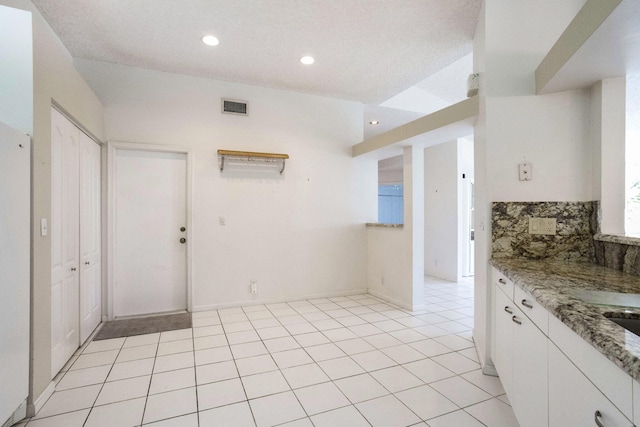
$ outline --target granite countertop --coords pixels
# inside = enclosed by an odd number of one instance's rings
[[[623,313],[628,317],[640,316],[640,309],[630,309],[617,306],[610,306],[585,303],[570,294],[567,290],[578,289],[640,294],[640,277],[592,264],[549,260],[505,259],[493,259],[489,262],[518,286],[530,294],[545,308],[633,378],[640,381],[640,337],[630,332],[603,316],[606,312]]]
[[[365,223],[366,227],[388,228],[403,228],[403,224],[398,224],[380,223]]]

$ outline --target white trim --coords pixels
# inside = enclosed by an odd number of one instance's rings
[[[339,292],[314,294],[303,296],[288,298],[276,298],[256,299],[226,303],[215,304],[196,306],[193,307],[193,312],[205,311],[217,309],[221,309],[241,306],[245,306],[282,303],[305,300],[323,298],[328,298],[348,296],[365,294],[369,293],[366,288],[353,289],[355,290]]]
[[[186,226],[187,240],[186,244],[187,306],[188,311],[193,311],[192,290],[192,238],[194,234],[192,228],[192,210],[193,154],[190,148],[174,146],[141,143],[110,141],[107,144],[108,155],[107,160],[107,275],[107,320],[114,320],[114,310],[115,244],[115,184],[116,150],[132,150],[158,152],[180,153],[186,155],[186,179],[187,183],[186,198]]]
[[[482,373],[486,375],[495,376],[499,376],[497,371],[494,365],[489,363],[488,358],[484,357],[485,355],[480,350],[477,345],[477,341],[475,337],[475,329],[473,330],[472,337],[476,353],[480,362]]]
[[[56,110],[81,131],[100,146],[104,146],[104,142],[84,126],[82,125],[80,121],[76,120],[74,116],[68,112],[65,108],[54,99],[51,99],[51,104],[52,108]]]
[[[419,311],[411,305],[401,301],[395,299],[379,292],[369,288],[368,293],[376,297],[396,305],[406,310],[413,311]],[[425,305],[417,307],[420,308],[424,308]]]
[[[31,417],[35,416],[42,408],[55,391],[55,384],[52,380],[45,389],[40,395],[33,403],[29,403],[27,409],[27,415]]]

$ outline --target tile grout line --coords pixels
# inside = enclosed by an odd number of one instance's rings
[[[435,357],[455,354],[472,363],[478,363],[469,356],[460,352],[473,348],[473,343],[468,347],[457,350],[449,347],[439,342],[438,338],[450,336],[469,341],[469,338],[464,336],[472,327],[458,321],[458,320],[471,319],[468,323],[472,323],[473,317],[471,314],[458,313],[453,320],[443,315],[444,320],[435,323],[431,323],[425,320],[425,325],[414,326],[413,322],[408,320],[404,322],[398,320],[415,318],[424,321],[418,317],[434,313],[451,312],[459,310],[468,310],[467,306],[463,305],[457,308],[438,307],[438,304],[433,304],[435,310],[426,310],[418,312],[409,312],[367,295],[366,297],[357,299],[347,298],[347,300],[335,301],[328,299],[316,299],[314,303],[310,302],[312,300],[304,300],[307,304],[294,306],[287,303],[281,303],[297,314],[289,314],[285,312],[281,314],[275,315],[273,310],[278,310],[286,307],[270,308],[264,305],[262,310],[253,310],[252,312],[260,312],[264,311],[269,312],[271,317],[266,317],[256,318],[252,320],[242,306],[238,307],[246,319],[226,323],[231,324],[246,321],[252,326],[246,331],[253,331],[259,339],[255,341],[240,342],[235,344],[245,344],[253,342],[259,342],[266,350],[270,360],[276,369],[269,368],[266,371],[253,373],[249,375],[240,375],[237,362],[246,357],[236,358],[231,349],[232,344],[227,341],[227,345],[230,351],[233,362],[247,402],[251,401],[248,397],[242,378],[271,372],[278,372],[283,377],[289,388],[285,392],[289,391],[293,393],[298,403],[306,415],[306,417],[311,423],[311,417],[298,398],[289,380],[283,373],[283,368],[275,361],[274,354],[279,353],[296,350],[301,350],[310,358],[310,362],[299,365],[294,365],[287,368],[309,365],[317,366],[329,380],[303,387],[299,387],[299,389],[330,382],[333,386],[337,388],[342,396],[345,397],[344,392],[337,386],[336,381],[338,381],[366,374],[370,377],[388,393],[384,396],[392,396],[396,399],[400,400],[385,386],[375,377],[371,374],[378,371],[395,367],[399,367],[407,371],[410,375],[415,376],[412,372],[406,370],[405,364],[425,360],[431,360]],[[347,357],[358,367],[364,372],[333,379],[319,363],[337,359],[337,358]],[[393,361],[394,365],[371,370],[366,369],[352,357],[356,355],[369,352],[376,351]],[[325,359],[321,359],[317,360],[308,352],[308,348],[330,344],[341,351],[342,355]],[[396,348],[400,349],[402,347],[409,349],[415,350],[422,356],[418,359],[409,361],[405,363],[400,363],[395,359],[389,356],[386,351]],[[445,353],[442,353],[429,356],[414,348],[412,344],[420,341],[432,341],[451,350]],[[369,325],[379,329],[379,333],[361,336],[352,332],[350,328],[358,325],[348,321],[344,323],[339,320],[344,317],[350,317],[360,319],[363,321],[362,325]],[[472,415],[467,413],[465,409],[475,405],[483,403],[493,399],[498,399],[498,396],[494,396],[491,392],[461,376],[467,373],[477,370],[473,369],[469,371],[458,373],[452,371],[453,376],[448,378],[459,377],[468,384],[481,390],[491,396],[486,399],[462,407],[452,402],[459,409],[475,419]],[[446,329],[442,330],[447,334],[432,337],[423,334],[413,329],[422,326],[436,326],[441,323],[451,323],[453,330]],[[337,344],[344,341],[355,340],[360,340],[374,349],[363,352],[347,353]],[[267,346],[265,341],[281,339],[282,338],[291,338],[299,348],[290,348],[284,347],[278,351],[271,351]],[[195,336],[195,329],[198,327],[191,327],[191,342],[193,350],[194,375],[196,376],[196,411],[199,423],[200,408],[198,401],[198,388],[196,359]],[[309,334],[313,334],[318,333],[329,342],[303,346],[296,337]],[[390,337],[399,341],[398,343],[385,347],[377,347],[367,340],[367,337],[374,336],[381,336]],[[308,324],[315,329],[315,332],[307,332],[295,335],[286,327],[303,323]],[[268,335],[260,334],[259,330],[276,327],[284,328],[288,335],[283,336],[275,336],[268,339]],[[423,339],[416,340],[412,341],[403,339],[399,339],[392,333],[397,331],[399,332],[410,331],[422,335]],[[161,343],[159,341],[154,359],[151,376],[146,398],[142,421],[144,421],[144,417],[147,407],[151,385]],[[403,328],[392,330],[387,330],[379,328],[374,324],[387,321],[397,322]],[[328,331],[341,329],[350,331],[356,337],[343,339],[339,334],[337,339],[332,339],[331,336],[337,336]],[[226,338],[231,332],[227,332],[219,312],[221,310],[216,310],[216,315],[220,321],[220,325],[222,329],[222,334],[206,335],[197,338],[222,335]],[[358,303],[359,306],[344,307],[338,304],[340,302],[356,302],[364,299],[368,299],[373,302],[366,304]],[[358,410],[355,403],[350,404],[318,413],[316,415],[351,406],[355,408],[362,417],[369,423],[363,413]],[[89,410],[85,423],[86,423],[107,381],[105,379],[102,383],[93,405]],[[281,319],[289,316],[299,316],[301,322],[290,323],[284,324]],[[112,363],[107,374],[107,378],[111,373],[120,354],[124,348],[125,340],[119,349],[115,359]],[[318,329],[317,322],[331,321],[336,322],[335,326],[329,322],[330,328]],[[447,299],[445,304],[449,305],[454,304],[461,304],[456,302],[465,299],[461,297]],[[351,314],[335,317],[327,312],[341,310]],[[269,322],[262,322],[266,326],[256,327],[261,324],[259,320],[273,319],[277,325],[269,326]],[[304,313],[303,307],[311,306],[318,311]],[[422,384],[408,389],[399,390],[397,393],[430,384],[420,380]],[[252,407],[248,404],[254,423],[257,422]],[[437,365],[449,370],[451,370],[441,362],[433,360]],[[447,397],[443,395],[437,390],[430,387],[436,393],[448,401],[450,401]],[[385,316],[388,320],[382,320],[373,315],[376,314]],[[282,392],[278,392],[267,395],[256,397],[256,399],[274,395]],[[225,347],[224,345],[204,348],[198,350],[205,350],[211,348]],[[416,415],[404,402],[400,401],[410,412]],[[365,312],[356,308],[363,307],[372,311]],[[454,332],[459,327],[454,327],[455,324],[464,329]],[[175,368],[166,372],[170,372],[178,370],[182,368]],[[326,303],[326,308],[320,308],[318,307]],[[169,353],[169,355],[184,353],[180,351],[176,353]],[[447,413],[438,415],[436,418],[447,415]],[[380,305],[385,305],[391,308],[385,309]],[[68,371],[58,380],[61,381],[68,372]],[[375,306],[380,309],[371,309],[370,306]],[[361,314],[354,313],[351,309],[354,309]],[[447,379],[445,378],[432,382],[443,381]],[[364,400],[364,402],[376,399],[376,398]],[[324,316],[317,315],[313,316],[316,312]],[[210,325],[204,325],[201,327],[212,326]],[[351,399],[346,398],[349,403]],[[463,317],[458,317],[458,315],[463,315]],[[248,357],[258,357],[258,355]],[[220,407],[227,406],[222,404]],[[335,314],[344,314],[336,312]],[[389,311],[388,315],[384,313]],[[425,297],[425,301],[429,298]],[[302,313],[297,309],[301,309]]]

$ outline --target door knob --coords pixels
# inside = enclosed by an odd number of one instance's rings
[[[184,244],[186,241],[186,239],[184,238],[180,238],[180,243]]]
[[[90,261],[85,261],[85,265],[90,265]]]
[[[70,271],[71,270],[72,271],[76,271],[76,267],[71,267]]]
[[[185,230],[187,229],[183,226],[184,227],[180,227],[180,231],[183,232],[187,231]]]

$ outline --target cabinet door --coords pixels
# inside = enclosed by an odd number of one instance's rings
[[[595,417],[596,410],[601,414],[600,422],[607,427],[628,427],[633,425],[569,360],[554,344],[549,343],[549,427],[586,426],[596,426]]]
[[[514,346],[513,337],[513,324],[512,319],[514,306],[513,302],[496,286],[494,289],[495,331],[495,337],[494,364],[504,388],[509,398],[513,399],[513,370],[514,366],[513,351]]]
[[[514,388],[512,404],[519,421],[521,427],[541,427],[548,426],[548,339],[522,311],[515,307],[512,319],[514,326],[514,365],[513,378]]]

